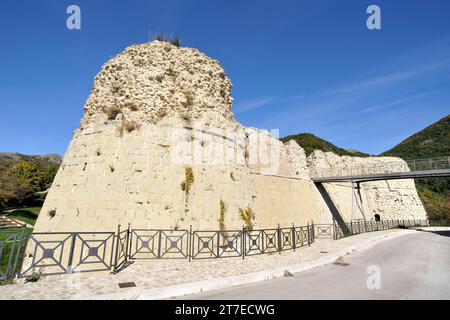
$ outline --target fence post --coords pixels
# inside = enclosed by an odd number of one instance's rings
[[[72,233],[72,238],[69,255],[68,264],[68,273],[72,273],[73,256],[74,252],[76,237],[76,233]]]
[[[116,244],[115,253],[114,268],[114,272],[117,268],[118,257],[118,253],[120,242],[120,224],[119,224],[117,229],[116,240],[115,244]]]
[[[242,253],[242,259],[245,259],[246,249],[246,231],[244,226],[242,226],[242,235],[241,239],[242,243],[241,245]]]
[[[126,261],[128,261],[129,257],[128,250],[129,252],[129,244],[131,229],[131,225],[132,224],[128,223],[127,236],[126,243],[125,260]]]
[[[281,229],[279,223],[277,226],[277,234],[278,250],[279,254],[281,254],[282,248],[282,244]]]
[[[161,258],[161,248],[162,242],[161,244],[162,240],[162,231],[160,230],[157,232],[159,233],[158,236],[158,259]]]
[[[22,226],[19,238],[15,240],[13,246],[11,250],[11,257],[15,256],[14,255],[14,249],[17,242],[18,242],[17,252],[14,259],[14,263],[11,270],[11,278],[15,278],[16,270],[19,257],[22,246],[25,227],[26,226]],[[9,265],[6,270],[6,279],[8,279],[9,267]],[[24,256],[26,253],[26,245],[24,248]]]
[[[293,250],[296,251],[296,241],[295,226],[293,222],[292,225],[292,242]]]
[[[190,263],[192,259],[192,241],[191,243],[192,239],[192,225],[190,225],[188,236],[188,259]]]
[[[221,246],[220,240],[221,242],[220,236],[221,232],[219,230],[217,233],[217,245],[216,254],[216,258],[219,258],[220,254],[220,244]]]
[[[309,247],[310,245],[310,225],[308,221],[307,226],[307,241]]]

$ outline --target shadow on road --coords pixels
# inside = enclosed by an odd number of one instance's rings
[[[417,231],[427,232],[429,233],[433,233],[441,236],[450,237],[450,230],[433,231],[429,230],[417,229]]]

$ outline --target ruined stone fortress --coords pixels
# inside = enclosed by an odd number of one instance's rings
[[[93,88],[85,105],[80,127],[76,130],[38,218],[35,231],[47,232],[82,231],[114,231],[118,224],[130,224],[135,228],[187,229],[190,225],[197,230],[221,230],[245,227],[270,228],[277,226],[304,225],[309,222],[328,223],[332,222],[332,212],[310,177],[332,168],[349,168],[362,165],[377,165],[401,159],[341,157],[334,154],[316,151],[307,158],[303,149],[293,141],[284,144],[269,132],[243,126],[235,120],[232,111],[231,82],[218,62],[195,49],[177,47],[166,42],[153,41],[142,45],[132,45],[105,64],[95,78]],[[416,191],[413,180],[362,183],[359,202],[352,205],[351,185],[347,183],[328,183],[324,186],[344,220],[357,219],[373,220],[376,213],[383,219],[426,219],[426,213]]]

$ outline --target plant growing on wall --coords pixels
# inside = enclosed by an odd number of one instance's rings
[[[253,229],[253,213],[252,209],[248,207],[249,208],[245,209],[239,208],[239,211],[240,217],[245,223],[247,230],[252,231]]]
[[[185,170],[185,179],[181,184],[181,188],[184,192],[185,190],[186,198],[189,194],[189,192],[191,187],[194,182],[194,175],[193,170],[191,167],[187,167]]]
[[[223,200],[221,198],[220,203],[220,212],[219,223],[220,231],[222,231],[222,233],[225,229],[225,222],[226,206]]]

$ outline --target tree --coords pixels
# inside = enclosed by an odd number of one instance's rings
[[[11,173],[17,180],[20,186],[24,189],[29,189],[33,192],[41,191],[45,188],[46,180],[46,175],[44,171],[36,164],[32,162],[21,161],[11,167]]]

